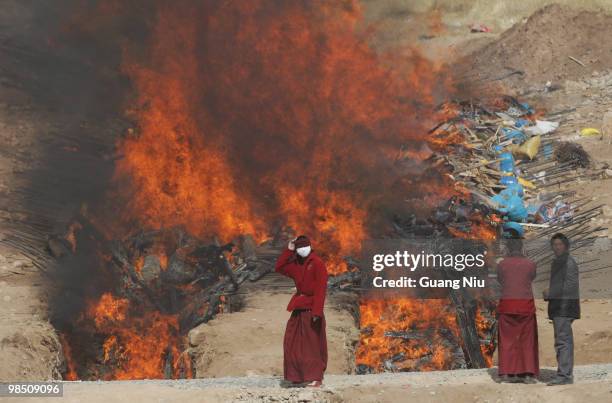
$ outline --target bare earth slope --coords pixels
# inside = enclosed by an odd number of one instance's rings
[[[569,7],[553,4],[540,9],[523,22],[518,23],[500,35],[499,39],[476,51],[467,57],[467,64],[473,67],[476,79],[488,79],[497,78],[513,71],[521,72],[506,79],[503,83],[516,87],[538,85],[543,86],[547,81],[556,82],[579,79],[588,75],[595,71],[602,72],[612,67],[612,15],[600,12],[584,11]]]

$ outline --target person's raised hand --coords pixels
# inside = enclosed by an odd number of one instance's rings
[[[290,240],[288,244],[288,249],[292,251],[296,250],[295,249],[295,242],[297,238],[293,238],[295,239]]]

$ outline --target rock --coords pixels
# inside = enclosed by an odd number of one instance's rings
[[[315,396],[312,390],[304,390],[299,392],[297,396],[298,402],[310,402],[315,401]]]
[[[199,345],[204,342],[204,341],[206,337],[205,332],[206,324],[203,324],[196,327],[189,331],[188,336],[189,344],[194,347]]]
[[[31,264],[31,263],[24,260],[18,259],[13,262],[13,268],[18,269],[24,268],[32,265]]]

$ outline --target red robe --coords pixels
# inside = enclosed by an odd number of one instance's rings
[[[322,260],[312,251],[301,264],[298,262],[296,252],[287,249],[281,255],[276,264],[275,271],[293,279],[297,288],[286,309],[292,313],[286,328],[284,340],[284,376],[286,380],[293,382],[300,382],[321,381],[327,365],[327,345],[325,327],[325,319],[323,311],[327,287],[328,275]],[[316,322],[312,320],[314,316],[320,317]]]
[[[498,266],[498,279],[502,287],[502,294],[498,307],[498,368],[499,375],[539,374],[538,339],[536,313],[532,290],[532,282],[536,274],[536,264],[531,260],[522,256],[510,256],[501,261]]]

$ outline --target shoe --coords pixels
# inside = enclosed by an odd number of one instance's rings
[[[573,379],[571,378],[557,377],[547,383],[547,386],[566,385],[569,384],[573,384]]]
[[[507,382],[510,383],[521,383],[523,382],[522,378],[516,375],[511,375],[510,377],[509,375]]]
[[[296,382],[285,380],[281,380],[280,383],[280,387],[285,388],[294,388],[303,387],[304,385],[304,383],[300,382]]]
[[[307,387],[311,387],[318,388],[322,386],[322,382],[320,381],[312,381],[305,386]]]
[[[536,384],[537,382],[536,378],[532,376],[526,376],[521,378],[522,383],[527,384]]]
[[[500,376],[499,377],[499,382],[502,383],[510,383],[510,377],[507,375],[502,375]]]

